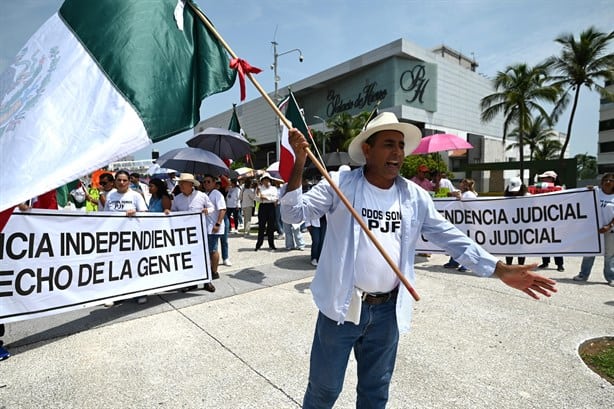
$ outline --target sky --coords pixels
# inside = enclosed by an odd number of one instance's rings
[[[302,52],[305,61],[299,62],[298,53],[292,52],[278,57],[279,87],[288,85],[400,38],[404,38],[421,47],[430,49],[443,44],[469,56],[474,56],[479,65],[477,71],[491,78],[508,66],[519,63],[536,64],[548,57],[560,53],[560,46],[553,39],[568,32],[575,36],[592,25],[603,32],[612,31],[614,24],[614,2],[610,0],[382,0],[242,0],[207,1],[196,1],[234,52],[241,58],[264,71],[255,77],[265,91],[274,91],[272,40],[278,43],[278,54],[297,48]],[[28,39],[62,4],[62,0],[0,0],[0,72],[4,71]],[[572,155],[580,153],[597,154],[599,110],[599,93],[582,90],[574,122],[569,150]],[[231,90],[205,99],[201,107],[201,120],[231,108],[233,103],[241,103],[238,82]],[[153,148],[161,153],[182,146],[193,135],[190,130],[134,153],[136,159],[149,159]],[[247,80],[247,100],[259,98],[258,90]],[[554,128],[566,132],[569,116],[569,110]]]

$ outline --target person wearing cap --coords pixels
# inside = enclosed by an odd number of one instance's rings
[[[513,197],[524,196],[529,195],[527,186],[523,183],[520,177],[512,177],[509,182],[504,192],[504,197]],[[505,256],[506,264],[510,265],[513,264],[513,257]],[[518,265],[524,265],[526,258],[524,257],[518,257]]]
[[[309,378],[302,408],[329,408],[333,406],[342,388],[349,355],[353,348],[357,366],[357,407],[384,408],[388,399],[389,387],[395,363],[399,334],[408,331],[413,304],[411,293],[403,286],[399,286],[400,280],[326,180],[322,181],[303,194],[301,184],[309,144],[301,132],[293,128],[289,133],[289,141],[295,152],[295,162],[289,182],[282,192],[281,203],[284,222],[291,223],[316,219],[326,214],[328,225],[325,241],[311,287],[312,295],[319,311],[311,351]],[[416,242],[420,235],[444,249],[456,259],[470,266],[477,276],[495,275],[508,285],[536,298],[541,294],[547,296],[556,291],[555,281],[529,271],[536,266],[507,266],[488,253],[443,217],[436,209],[428,192],[399,175],[403,161],[417,146],[421,138],[420,129],[408,123],[400,123],[393,113],[385,112],[375,117],[351,143],[348,150],[351,159],[363,165],[357,169],[332,175],[334,181],[407,279],[415,283],[414,263]]]
[[[425,190],[430,192],[434,190],[434,185],[432,181],[427,177],[430,171],[426,165],[422,164],[418,166],[416,175],[413,176],[410,180]]]
[[[597,190],[597,197],[600,203],[601,215],[600,220],[603,225],[598,230],[599,234],[604,234],[604,260],[603,275],[608,285],[614,286],[614,173],[605,173],[601,179],[600,187]],[[574,281],[584,282],[588,280],[595,260],[595,256],[585,256],[582,260],[579,274],[573,277]]]
[[[539,182],[544,182],[550,184],[553,186],[560,186],[560,184],[557,173],[551,170],[538,175]],[[564,261],[563,257],[557,256],[554,259],[555,264],[557,267],[557,271],[562,272],[564,271]],[[539,269],[543,269],[547,268],[550,262],[550,257],[542,257],[542,263],[538,267]]]
[[[266,235],[270,250],[276,250],[274,233],[277,227],[276,214],[275,208],[278,201],[278,189],[271,184],[271,177],[269,173],[265,172],[260,178],[260,184],[256,191],[256,198],[259,202],[258,215],[258,234],[255,251],[259,251],[263,244],[265,235]]]
[[[174,211],[187,211],[202,212],[207,215],[214,210],[214,205],[206,194],[196,189],[200,186],[200,181],[199,183],[191,173],[181,173],[177,181],[177,186],[181,191],[174,197],[170,211],[167,210],[163,211],[167,214]],[[204,285],[204,290],[211,292],[215,292],[217,288],[210,282]],[[196,284],[182,289],[183,292],[191,291],[197,289]],[[208,220],[207,220],[208,233],[213,229]],[[212,268],[212,272],[217,270]]]

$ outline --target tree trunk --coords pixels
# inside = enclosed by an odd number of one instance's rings
[[[519,157],[520,167],[520,177],[523,183],[524,183],[524,137],[524,131],[521,129],[518,130],[520,131],[519,138],[519,145],[520,153]]]
[[[564,156],[570,140],[573,122],[575,115],[579,98],[580,89],[582,84],[577,84],[576,90],[573,103],[568,125],[567,130],[565,141],[561,149],[559,161],[560,160],[561,165],[561,169],[564,158]]]

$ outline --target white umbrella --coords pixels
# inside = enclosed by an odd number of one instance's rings
[[[277,179],[281,179],[281,177],[279,171],[279,161],[277,161],[271,164],[266,168],[266,172],[267,172],[273,177]]]
[[[165,174],[172,173],[176,173],[178,172],[174,169],[166,168],[159,167],[161,166],[157,163],[154,163],[154,164],[150,166],[146,173],[148,175]]]
[[[240,168],[234,169],[234,170],[238,175],[239,176],[254,176],[255,172],[254,169],[247,167],[242,167]]]

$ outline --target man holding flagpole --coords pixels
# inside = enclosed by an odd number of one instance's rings
[[[293,128],[289,133],[288,142],[294,152],[294,163],[287,187],[281,194],[281,209],[284,222],[297,223],[326,215],[329,225],[323,249],[311,287],[314,300],[319,310],[311,352],[309,380],[302,408],[332,408],[341,390],[350,352],[354,349],[357,365],[357,408],[384,408],[388,400],[388,390],[395,364],[399,334],[409,330],[413,298],[404,287],[399,285],[399,278],[377,250],[375,244],[356,221],[327,181],[321,182],[306,193],[302,194],[301,183],[309,145],[301,132]],[[445,250],[479,276],[496,275],[506,284],[537,299],[539,294],[547,296],[556,291],[555,282],[531,271],[537,265],[507,266],[489,254],[439,214],[428,193],[399,175],[404,158],[414,150],[421,138],[420,129],[408,123],[400,123],[393,113],[385,112],[376,116],[350,144],[349,155],[355,161],[365,165],[353,171],[334,173],[333,180],[353,205],[377,240],[381,242],[406,278],[413,283],[415,278],[413,266],[416,241],[422,235]]]

